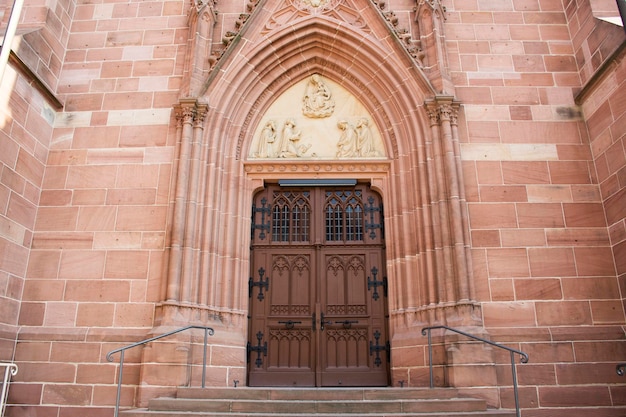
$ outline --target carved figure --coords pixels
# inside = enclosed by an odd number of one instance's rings
[[[303,99],[303,114],[308,117],[315,118],[322,118],[330,116],[334,112],[335,103],[332,97],[331,91],[318,74],[311,75],[311,77],[305,89],[305,93]]]
[[[303,0],[303,3],[316,8],[329,2],[327,1],[329,0]]]
[[[369,157],[378,156],[378,153],[375,147],[372,133],[369,126],[369,121],[365,118],[361,118],[357,123],[356,127],[357,137],[357,153],[359,157]]]
[[[297,130],[295,120],[289,118],[284,124],[282,132],[280,154],[280,158],[297,157],[301,157],[306,153],[311,146],[310,144],[299,144],[301,137],[301,132]]]
[[[269,120],[265,125],[261,133],[259,141],[258,150],[255,156],[262,158],[268,158],[275,157],[276,153],[273,147],[276,140],[276,128],[274,120]]]
[[[344,120],[339,121],[337,127],[343,131],[337,144],[338,149],[336,155],[338,158],[345,157],[353,157],[357,155],[357,145],[358,137],[356,129],[351,124]]]

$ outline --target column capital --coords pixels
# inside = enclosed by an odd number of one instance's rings
[[[178,104],[174,105],[175,115],[178,123],[186,124],[193,124],[197,126],[201,126],[208,111],[208,103],[203,100],[194,98],[182,98]]]
[[[461,103],[452,96],[446,95],[438,95],[430,99],[425,100],[425,106],[427,114],[430,120],[431,126],[440,124],[443,121],[448,121],[455,126],[458,122],[458,113]]]

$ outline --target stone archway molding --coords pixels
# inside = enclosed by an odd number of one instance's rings
[[[351,0],[363,6],[362,25],[352,25],[327,15],[299,15],[296,19],[271,26],[274,10],[259,7],[248,19],[236,42],[206,79],[199,96],[181,99],[175,108],[177,148],[170,217],[169,252],[156,324],[166,326],[193,323],[221,326],[215,337],[226,346],[231,346],[242,355],[227,366],[243,374],[248,299],[247,282],[249,273],[250,211],[253,192],[269,179],[322,177],[367,179],[384,197],[391,337],[418,339],[416,328],[428,324],[446,324],[454,326],[480,325],[479,305],[475,301],[469,245],[469,231],[460,155],[458,117],[462,105],[450,94],[438,94],[376,10],[370,12],[368,0]],[[255,131],[267,107],[294,84],[317,73],[338,84],[358,98],[378,125],[386,151],[384,159],[313,160],[254,160],[247,157]]]

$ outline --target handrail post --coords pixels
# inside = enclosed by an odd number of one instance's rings
[[[206,366],[207,345],[208,343],[208,328],[204,328],[204,344],[203,357],[202,378],[202,388],[205,388],[205,384]]]
[[[516,412],[516,417],[521,417],[520,411],[519,400],[518,388],[516,370],[514,351],[510,351],[511,364],[512,370],[512,378],[513,382],[514,396]]]
[[[8,394],[8,390],[10,383],[10,377],[16,375],[18,371],[18,366],[14,363],[8,362],[10,363],[0,363],[0,365],[5,367],[5,369],[2,387],[2,391],[0,395],[0,416],[4,416],[6,406],[6,402]]]
[[[433,366],[432,359],[432,350],[431,333],[431,329],[428,329],[427,333],[428,341],[429,364],[429,373],[430,389],[434,388]]]
[[[123,369],[124,355],[125,351],[123,349],[120,353],[120,360],[119,373],[117,390],[116,399],[116,405],[114,415],[114,417],[118,417],[119,413],[119,409],[121,393],[122,380],[123,376]]]

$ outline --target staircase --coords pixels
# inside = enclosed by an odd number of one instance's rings
[[[226,417],[375,417],[515,417],[515,410],[504,411],[488,409],[484,400],[480,399],[459,397],[457,390],[446,388],[429,389],[419,388],[310,388],[245,388],[180,388],[175,398],[169,397],[156,398],[150,401],[147,409],[137,409],[120,412],[120,417],[184,417],[203,416]]]

